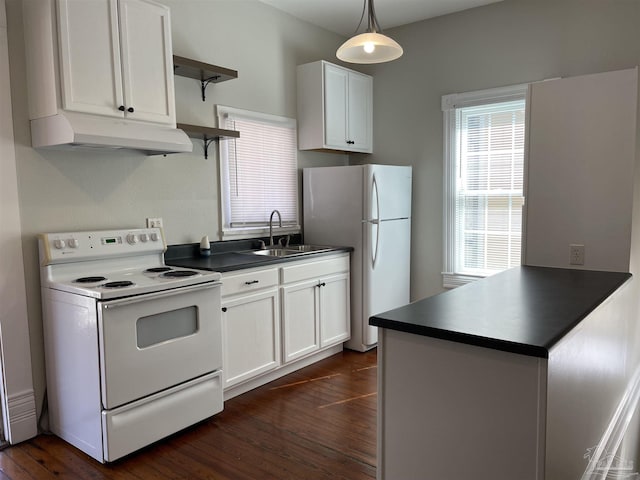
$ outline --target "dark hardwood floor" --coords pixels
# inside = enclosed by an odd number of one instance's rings
[[[212,418],[109,465],[102,465],[53,435],[43,435],[0,452],[0,480],[47,479],[53,478],[84,479],[186,479],[245,480],[289,479],[302,480],[342,479],[347,480],[374,479],[376,472],[376,354],[374,350],[366,353],[343,352],[226,402],[224,411]]]

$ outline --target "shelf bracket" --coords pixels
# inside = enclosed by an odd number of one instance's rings
[[[214,82],[218,80],[222,76],[218,75],[214,75],[206,79],[202,79],[201,81],[201,85],[202,101],[204,102],[206,99],[206,95],[205,90],[206,92],[206,87],[212,82]]]
[[[210,144],[218,140],[217,139],[216,137],[212,137],[208,138],[206,135],[203,137],[204,147],[204,156],[205,160],[208,159],[208,152]]]

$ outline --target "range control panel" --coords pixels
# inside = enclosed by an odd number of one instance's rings
[[[102,258],[112,258],[165,252],[166,244],[161,228],[145,228],[143,229],[111,230],[100,231],[47,233],[40,235],[41,251],[44,255],[43,264],[74,262]]]

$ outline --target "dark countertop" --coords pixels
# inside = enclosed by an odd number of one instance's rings
[[[330,250],[296,255],[285,257],[276,257],[256,255],[239,252],[257,248],[253,244],[242,241],[235,242],[220,242],[226,245],[222,245],[217,243],[212,246],[213,253],[207,257],[199,255],[199,244],[173,245],[169,246],[165,255],[165,264],[174,266],[221,272],[226,272],[287,262],[315,258],[340,252],[351,252],[353,247],[334,247]]]
[[[541,267],[522,266],[513,268],[455,289],[421,300],[400,308],[371,317],[369,324],[384,328],[542,358],[548,358],[550,348],[632,276],[628,273],[592,271]]]

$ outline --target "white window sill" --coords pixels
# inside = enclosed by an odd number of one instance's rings
[[[232,240],[249,239],[263,237],[267,237],[269,234],[269,228],[258,227],[260,228],[248,228],[224,229],[221,233],[221,240]],[[273,237],[279,237],[285,235],[301,234],[300,226],[291,226],[291,227],[273,228]]]
[[[485,278],[485,276],[475,275],[471,275],[451,273],[443,273],[443,287],[449,289],[456,288],[480,279]]]

